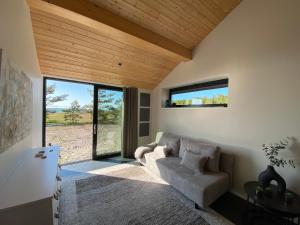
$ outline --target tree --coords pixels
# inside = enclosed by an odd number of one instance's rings
[[[82,110],[87,113],[90,114],[90,118],[92,121],[93,117],[93,104],[91,103],[92,104],[87,104],[82,107]]]
[[[82,109],[83,111],[89,114],[90,114],[90,119],[93,120],[93,109],[94,111],[93,105],[94,107],[93,101],[94,95],[94,91],[90,89],[86,90],[88,91],[92,99],[90,103],[83,106]]]
[[[98,93],[98,119],[101,124],[120,124],[120,123],[122,119],[122,108],[123,106],[122,101],[123,103],[122,98],[115,97],[115,93],[108,91],[104,89],[100,89]],[[81,109],[90,114],[91,120],[93,117],[93,105],[94,107],[93,100],[90,104],[86,104]],[[94,97],[94,93],[92,90],[88,90],[89,94],[90,93],[91,97]]]
[[[78,101],[76,100],[72,102],[70,107],[68,109],[62,110],[65,112],[64,119],[65,121],[69,121],[73,124],[77,123],[82,117],[80,115],[81,111],[81,107]]]
[[[57,96],[53,96],[55,92],[56,88],[55,84],[53,84],[46,87],[46,117],[48,117],[49,113],[54,113],[51,110],[47,109],[50,105],[54,104],[54,103],[66,100],[66,99],[68,95],[66,94],[61,95]]]
[[[207,104],[228,104],[228,96],[222,95],[215,95],[217,96],[209,97],[199,97],[194,99],[198,100],[196,99],[201,100],[202,104],[206,105]],[[192,99],[179,99],[181,100],[176,100],[173,102],[177,105],[192,105],[193,102]]]
[[[98,94],[99,94],[98,99],[98,117],[100,121],[100,123],[105,124],[118,124],[121,122],[122,116],[122,99],[118,98],[115,97],[115,93],[109,93],[108,94],[106,90],[100,90]]]
[[[46,92],[46,107],[47,107],[53,104],[54,103],[66,100],[66,99],[68,95],[66,94],[58,96],[53,96],[53,93],[54,95],[56,89],[55,84],[53,84],[48,86],[47,85]]]
[[[177,105],[191,105],[192,104],[192,100],[190,99],[179,99],[181,100],[176,100],[173,102]]]

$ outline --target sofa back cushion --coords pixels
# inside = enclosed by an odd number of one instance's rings
[[[205,170],[212,172],[219,172],[220,151],[219,147],[216,146],[211,144],[201,142],[201,141],[191,139],[182,137],[180,141],[180,147],[179,156],[181,159],[186,151],[190,151],[196,154],[202,155],[208,158],[208,159],[205,166]]]
[[[180,137],[177,136],[173,134],[169,133],[163,133],[163,134],[158,143],[159,146],[165,146],[171,150],[170,154],[178,157],[179,153],[180,141]]]

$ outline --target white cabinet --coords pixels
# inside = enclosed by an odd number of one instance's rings
[[[0,225],[49,225],[58,224],[58,212],[60,185],[60,169],[58,166],[59,152],[60,150],[58,146],[50,146],[43,148],[37,148],[28,150],[25,155],[22,156],[22,163],[18,164],[14,171],[10,176],[5,184],[1,187],[0,194]],[[48,157],[44,159],[35,157],[35,154],[40,151],[45,151],[44,155]]]

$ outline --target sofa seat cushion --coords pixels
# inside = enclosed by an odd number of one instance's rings
[[[210,204],[217,198],[223,194],[228,190],[229,186],[229,181],[228,174],[221,172],[218,173],[206,172],[204,174],[194,173],[194,171],[180,164],[181,159],[177,157],[173,157],[161,158],[153,152],[145,154],[146,166],[153,172],[182,193],[186,196],[191,199],[202,207],[206,207]]]

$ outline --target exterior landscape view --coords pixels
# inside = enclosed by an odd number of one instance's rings
[[[93,98],[94,90],[92,85],[47,79],[46,100],[46,144],[59,145],[61,148],[61,163],[63,164],[92,159],[93,129]],[[122,92],[103,89],[99,89],[98,94],[98,123],[97,140],[96,155],[104,155],[110,153],[120,152],[121,148],[122,122],[123,100]]]
[[[219,88],[207,90],[203,90],[184,93],[181,93],[172,95],[172,104],[179,105],[191,105],[191,106],[195,105],[199,105],[220,104],[228,104],[228,87],[223,87],[225,88]]]

